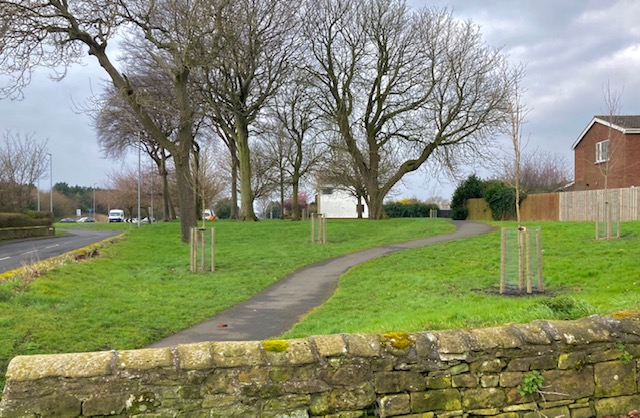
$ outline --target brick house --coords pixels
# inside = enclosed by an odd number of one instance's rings
[[[627,116],[595,116],[571,147],[574,152],[574,184],[572,189],[576,191],[602,189],[606,187],[610,189],[640,186],[640,115],[631,115]]]

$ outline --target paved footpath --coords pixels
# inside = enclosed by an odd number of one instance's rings
[[[486,224],[462,221],[453,221],[457,231],[450,234],[387,245],[364,250],[320,262],[303,268],[294,272],[253,297],[232,307],[201,323],[154,343],[148,347],[170,347],[179,344],[212,341],[242,341],[263,340],[281,335],[295,325],[303,315],[326,301],[333,293],[338,285],[339,277],[349,269],[361,263],[406,249],[418,247],[484,234],[490,231],[491,227]]]

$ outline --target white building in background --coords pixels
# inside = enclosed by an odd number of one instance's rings
[[[317,205],[317,212],[323,214],[328,218],[358,218],[357,203],[357,199],[351,194],[343,190],[330,186],[321,186],[316,199]],[[363,199],[362,204],[362,218],[368,218],[368,208]]]

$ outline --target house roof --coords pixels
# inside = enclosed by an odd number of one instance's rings
[[[595,116],[573,144],[571,150],[575,149],[578,144],[595,123],[599,123],[617,130],[625,134],[640,134],[640,115],[609,115],[605,116]]]

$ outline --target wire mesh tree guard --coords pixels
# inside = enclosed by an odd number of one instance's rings
[[[196,272],[215,271],[215,228],[210,228],[192,227],[190,233],[190,272]]]
[[[541,227],[524,227],[510,228],[502,227],[501,232],[501,261],[500,294],[530,294],[534,293],[533,285],[534,277],[537,279],[536,292],[540,293],[544,292],[542,260]]]
[[[326,217],[324,214],[320,214],[312,213],[310,219],[311,217],[311,242],[313,243],[326,244]]]

